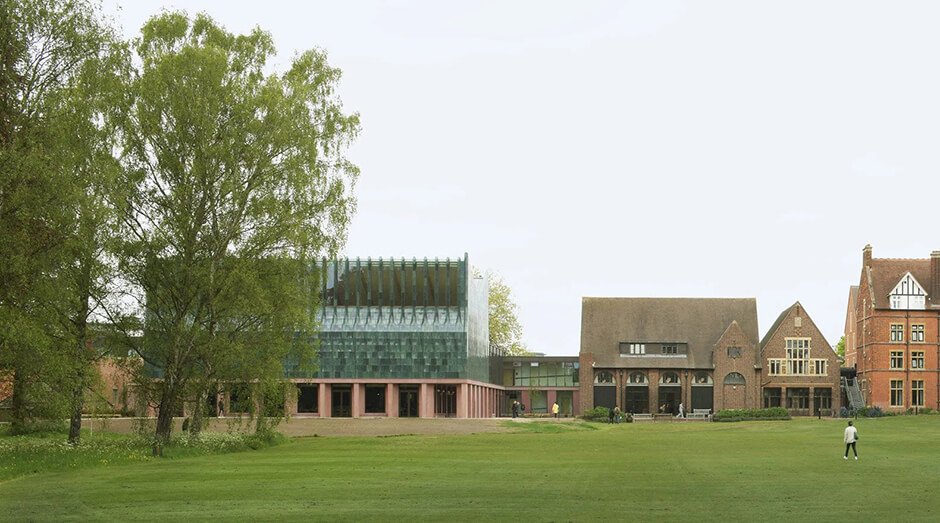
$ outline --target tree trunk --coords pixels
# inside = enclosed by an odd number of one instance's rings
[[[193,414],[190,421],[189,430],[190,437],[198,436],[202,430],[204,422],[206,407],[208,401],[209,391],[207,387],[198,394],[194,408]]]
[[[74,384],[73,392],[72,411],[71,415],[68,442],[73,445],[80,443],[80,434],[82,423],[82,416],[84,393],[82,384],[83,380],[79,379],[79,383]]]
[[[169,384],[164,384],[164,388],[161,397],[161,401],[159,406],[154,440],[153,445],[153,456],[163,456],[163,446],[169,442],[172,430],[174,409],[176,401],[176,392],[174,387]]]
[[[72,408],[68,440],[72,445],[80,442],[80,433],[82,422],[82,413],[84,402],[84,392],[86,378],[91,359],[87,353],[90,349],[87,345],[88,335],[88,326],[89,304],[91,297],[91,268],[93,260],[86,256],[82,261],[81,271],[79,277],[78,293],[79,307],[72,324],[75,329],[75,381],[73,385]]]

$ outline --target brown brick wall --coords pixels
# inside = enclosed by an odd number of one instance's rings
[[[811,318],[799,303],[791,307],[774,332],[764,341],[761,356],[761,387],[781,387],[781,403],[785,407],[787,387],[810,388],[810,411],[815,412],[813,401],[813,389],[820,387],[830,388],[832,392],[832,408],[837,412],[841,406],[840,363],[838,357]],[[786,339],[791,337],[810,338],[810,359],[823,358],[827,359],[827,377],[808,376],[770,376],[769,358],[786,358]]]
[[[713,356],[715,368],[713,375],[715,386],[714,411],[729,408],[755,408],[759,406],[757,400],[759,392],[759,375],[754,365],[757,360],[757,348],[756,343],[750,340],[736,322],[731,324],[716,344]],[[746,385],[724,385],[725,376],[735,371],[745,377]],[[731,347],[739,347],[743,350],[740,358],[730,358],[727,351]]]

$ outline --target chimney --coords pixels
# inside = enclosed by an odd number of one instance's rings
[[[863,268],[871,266],[872,254],[872,246],[868,243],[863,249]]]
[[[931,302],[934,307],[940,307],[940,250],[936,250],[931,253],[930,264],[930,280],[929,289],[930,295],[929,297]]]

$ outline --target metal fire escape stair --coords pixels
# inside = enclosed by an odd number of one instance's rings
[[[862,409],[865,405],[856,379],[850,379],[843,377],[841,379],[843,390],[844,390],[849,401],[849,407],[853,409]]]

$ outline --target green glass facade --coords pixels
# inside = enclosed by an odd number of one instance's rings
[[[488,340],[488,285],[485,278],[472,276],[468,258],[455,260],[352,259],[326,260],[317,263],[316,272],[320,277],[320,307],[317,314],[319,325],[318,370],[311,375],[287,368],[291,378],[329,378],[352,379],[377,378],[422,379],[467,379],[496,384],[500,369],[500,357],[490,351]]]

